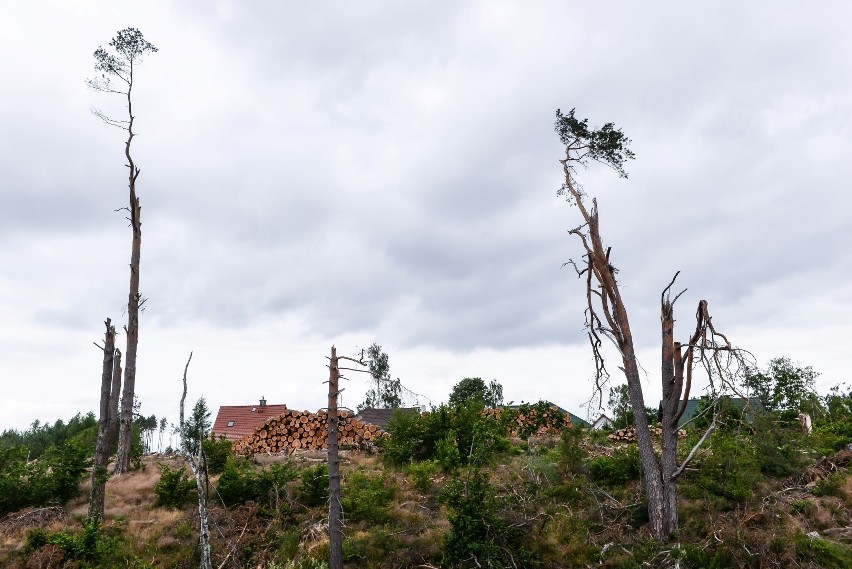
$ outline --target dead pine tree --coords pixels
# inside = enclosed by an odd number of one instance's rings
[[[695,368],[701,365],[709,378],[712,392],[736,391],[733,379],[745,369],[744,352],[733,347],[726,337],[714,329],[706,300],[700,300],[696,313],[695,329],[685,344],[674,340],[674,304],[684,291],[672,297],[671,292],[678,272],[661,294],[661,325],[662,329],[661,372],[663,399],[661,452],[658,457],[653,447],[628,312],[621,295],[609,248],[604,245],[600,232],[600,222],[596,199],[587,205],[585,194],[575,180],[577,165],[587,166],[590,161],[602,163],[626,178],[625,162],[635,157],[628,147],[630,140],[610,122],[596,130],[588,128],[588,121],[576,119],[573,108],[567,115],[557,109],[555,129],[565,149],[565,158],[561,160],[565,181],[559,193],[579,209],[583,223],[569,232],[581,242],[584,260],[570,262],[585,281],[586,311],[586,327],[595,362],[596,393],[600,396],[609,379],[603,352],[604,338],[614,344],[621,358],[621,368],[626,378],[631,406],[634,413],[637,442],[647,495],[650,530],[653,538],[666,541],[678,527],[677,480],[715,427],[715,415],[710,426],[681,464],[677,460],[677,425],[689,398]]]
[[[112,382],[109,405],[109,416],[108,445],[111,450],[117,440],[119,419],[119,404],[122,380],[121,382],[122,367],[121,364],[122,354],[120,350],[116,347],[113,361]]]
[[[341,481],[338,438],[339,430],[338,399],[339,395],[343,390],[339,387],[340,371],[344,370],[368,373],[367,364],[363,359],[363,352],[360,360],[345,356],[337,356],[336,346],[332,346],[329,364],[329,383],[327,416],[328,434],[329,501],[329,516],[328,521],[329,543],[329,569],[343,569],[343,514],[340,499],[340,485]],[[364,369],[340,367],[340,359],[351,361],[365,368]]]
[[[110,422],[110,406],[114,360],[116,356],[115,343],[115,328],[111,323],[111,319],[107,318],[105,325],[106,329],[103,349],[103,359],[98,428],[92,472],[92,482],[89,500],[88,515],[89,520],[98,521],[103,519],[104,513],[105,487],[107,479],[107,463],[110,452],[109,430]]]
[[[136,189],[136,182],[140,172],[131,155],[131,144],[135,136],[132,97],[135,69],[142,61],[144,55],[156,52],[157,48],[143,38],[143,34],[136,28],[127,28],[119,31],[109,44],[114,54],[100,46],[94,53],[95,69],[99,75],[86,81],[89,87],[98,91],[120,95],[126,99],[127,119],[114,119],[97,109],[91,111],[108,125],[120,128],[127,133],[124,152],[128,169],[129,203],[127,210],[132,232],[130,271],[130,282],[127,309],[128,320],[125,329],[127,340],[124,385],[121,401],[118,453],[117,453],[115,473],[120,474],[129,470],[132,429],[132,407],[134,402],[140,307],[143,303],[139,289],[139,276],[141,252],[141,208]]]
[[[200,524],[199,546],[201,554],[200,569],[212,569],[210,540],[209,533],[209,521],[206,490],[208,476],[206,458],[203,449],[204,432],[200,433],[197,449],[197,456],[192,451],[192,446],[187,438],[184,417],[185,402],[187,391],[187,376],[188,368],[192,358],[192,351],[186,364],[183,376],[183,392],[180,404],[179,427],[182,450],[186,460],[195,477],[199,503],[198,507]]]

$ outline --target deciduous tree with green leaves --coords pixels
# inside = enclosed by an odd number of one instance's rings
[[[801,411],[813,413],[820,404],[819,397],[815,390],[815,381],[819,374],[810,366],[803,366],[786,357],[778,357],[771,360],[766,369],[762,370],[753,367],[748,369],[743,382],[753,396],[758,397],[765,410],[770,411]]]
[[[449,404],[454,407],[460,406],[473,401],[478,401],[488,407],[494,408],[503,404],[503,389],[501,384],[494,380],[487,384],[481,378],[477,377],[472,378],[468,377],[461,380],[454,387],[449,397]]]
[[[369,408],[380,408],[397,409],[402,406],[402,386],[399,378],[393,379],[390,374],[389,357],[377,343],[372,343],[366,352],[366,362],[374,385],[367,392],[365,401],[357,406],[358,411]]]

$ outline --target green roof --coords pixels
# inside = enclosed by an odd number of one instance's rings
[[[567,412],[573,424],[580,427],[589,428],[591,427],[591,424],[587,421],[573,414],[574,413]]]
[[[684,412],[678,421],[678,426],[679,428],[685,423],[694,417],[702,400],[699,398],[690,398],[687,402]],[[759,411],[763,411],[764,409],[759,399],[755,397],[748,398],[749,406]],[[745,406],[746,401],[744,398],[734,397],[730,397],[729,400],[736,408],[741,409]],[[661,400],[658,408],[661,413],[662,410],[662,402]]]

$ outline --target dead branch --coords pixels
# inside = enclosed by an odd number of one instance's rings
[[[709,436],[715,429],[717,424],[716,421],[719,413],[714,413],[711,424],[699,440],[693,447],[687,456],[675,472],[671,475],[671,482],[675,481],[685,470],[696,454],[699,449],[704,443]]]

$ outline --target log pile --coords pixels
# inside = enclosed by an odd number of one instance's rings
[[[282,415],[268,419],[253,432],[233,444],[233,451],[238,454],[269,453],[291,452],[295,449],[322,449],[327,447],[327,426],[328,416],[326,410],[315,413],[287,409]],[[350,446],[358,448],[367,448],[385,433],[375,425],[368,424],[356,419],[347,411],[339,411],[339,422],[338,441],[341,446]]]
[[[614,442],[622,442],[629,443],[636,442],[636,434],[635,427],[627,427],[629,428],[618,429],[607,437]],[[662,427],[651,427],[650,429],[652,437],[661,437],[662,433]],[[688,435],[684,429],[678,429],[677,434],[678,438],[684,438]]]
[[[565,428],[571,428],[573,424],[568,413],[563,413],[555,406],[547,407],[538,405],[523,405],[517,408],[508,408],[486,409],[482,412],[488,416],[492,416],[499,420],[505,420],[508,436],[525,438],[533,435],[558,434]]]

